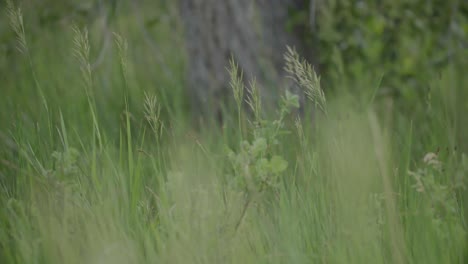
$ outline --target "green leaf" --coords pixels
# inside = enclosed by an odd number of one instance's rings
[[[293,108],[298,108],[300,107],[299,102],[299,96],[292,93],[288,90],[286,90],[285,95],[283,98],[283,102],[284,106],[288,112]]]
[[[258,160],[257,161],[255,167],[256,171],[258,175],[263,175],[268,174],[269,167],[270,165],[267,159],[263,158],[262,158]]]
[[[288,162],[281,157],[276,155],[272,157],[270,161],[270,166],[271,172],[277,174],[282,172],[285,171],[288,165]]]
[[[267,147],[267,142],[265,138],[257,138],[253,143],[251,147],[251,152],[253,157],[256,157],[260,154],[266,151]]]

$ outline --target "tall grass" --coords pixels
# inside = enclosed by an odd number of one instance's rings
[[[168,94],[137,86],[143,81],[136,72],[145,70],[148,65],[138,65],[130,52],[132,43],[116,33],[116,59],[107,73],[91,70],[90,61],[93,46],[86,29],[76,27],[64,39],[75,45],[60,43],[61,50],[74,51],[76,58],[65,59],[72,75],[62,70],[53,57],[45,61],[40,49],[30,47],[20,11],[10,4],[10,13],[21,50],[27,57],[25,69],[10,78],[20,89],[7,88],[3,103],[0,132],[0,263],[396,263],[464,263],[466,252],[466,179],[468,168],[465,115],[467,111],[466,77],[460,64],[453,63],[440,77],[434,76],[430,93],[414,105],[415,113],[401,112],[392,97],[373,97],[370,103],[367,95],[378,88],[369,85],[353,94],[334,95],[326,99],[319,78],[310,65],[291,49],[285,56],[287,71],[308,96],[307,108],[316,113],[313,125],[308,116],[297,116],[298,96],[285,91],[276,115],[264,114],[255,80],[244,80],[234,61],[230,68],[237,120],[195,131],[173,105],[184,105],[176,90],[173,102]],[[40,86],[45,99],[38,105],[35,101]],[[120,88],[105,91],[109,79]],[[251,108],[250,114],[243,112],[243,105]],[[243,86],[244,81],[251,81],[248,89]],[[56,84],[46,78],[53,75]]]

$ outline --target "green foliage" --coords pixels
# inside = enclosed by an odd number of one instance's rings
[[[357,83],[369,77],[378,78],[382,77],[380,95],[401,95],[404,101],[411,103],[427,91],[430,78],[454,62],[460,62],[466,55],[466,50],[468,43],[468,6],[465,1],[454,0],[450,1],[426,1],[422,0],[414,1],[409,0],[399,1],[387,0],[381,1],[361,0],[357,1],[341,0],[327,1],[313,0],[308,2],[316,7],[293,12],[291,16],[291,27],[305,26],[309,29],[307,38],[310,44],[319,50],[318,58],[321,71],[324,75],[326,84],[333,89],[338,89],[337,85],[343,85],[348,79],[348,85]],[[349,88],[353,91],[363,88],[358,86]],[[336,79],[341,79],[339,84],[332,82]]]
[[[305,104],[304,114],[298,116],[299,96],[285,89],[276,112],[263,110],[258,84],[252,79],[245,88],[241,71],[232,60],[229,66],[238,120],[228,120],[220,126],[205,126],[195,131],[186,120],[185,96],[179,92],[183,86],[180,28],[164,19],[151,24],[152,33],[158,41],[160,53],[154,53],[131,16],[122,10],[116,14],[115,42],[99,67],[92,67],[101,38],[99,28],[77,22],[74,28],[69,24],[51,34],[47,29],[38,31],[31,14],[34,6],[23,5],[21,10],[9,3],[8,15],[0,18],[10,20],[13,52],[7,60],[0,56],[2,84],[0,111],[0,263],[466,263],[467,211],[468,143],[466,119],[468,94],[465,62],[448,61],[443,71],[428,75],[422,67],[413,77],[430,84],[430,92],[420,91],[423,95],[394,104],[394,98],[375,96],[382,89],[368,76],[384,70],[402,72],[382,79],[382,84],[407,82],[402,76],[430,59],[432,53],[426,51],[404,70],[387,61],[378,62],[393,50],[406,56],[408,52],[401,44],[412,45],[415,36],[407,36],[404,25],[392,46],[370,37],[379,35],[395,17],[406,18],[402,2],[384,1],[363,7],[366,34],[366,48],[327,46],[323,57],[328,67],[320,76],[291,48],[285,55],[286,71],[311,101]],[[338,17],[344,16],[346,22],[357,20],[351,15],[364,1],[346,5],[344,1],[317,2],[317,23],[329,44],[349,40],[353,26],[338,23]],[[442,30],[448,4],[463,3],[448,1],[440,4],[434,27]],[[346,93],[324,94],[321,87],[352,90],[352,96]],[[326,19],[333,21],[328,32],[323,29]],[[299,23],[308,16],[299,14],[292,21]],[[464,20],[457,15],[460,9],[453,12],[454,22]],[[148,0],[144,7],[161,7]],[[340,60],[342,54],[358,60]],[[427,2],[417,14],[429,6],[436,2]],[[163,53],[165,60],[152,60]],[[314,122],[308,115],[314,109]],[[158,8],[144,8],[145,13]],[[163,74],[168,69],[173,76]]]
[[[79,151],[73,148],[69,148],[63,152],[55,151],[52,153],[52,157],[55,159],[56,163],[56,167],[59,172],[64,175],[73,175],[73,174],[78,172],[77,161],[80,154]]]
[[[282,157],[274,153],[274,146],[280,144],[279,135],[283,132],[288,132],[283,130],[285,126],[284,120],[293,110],[299,108],[299,103],[298,96],[293,94],[287,90],[282,98],[280,108],[278,119],[270,121],[263,118],[261,112],[261,103],[259,93],[254,81],[252,80],[247,102],[254,114],[254,121],[252,121],[253,138],[251,142],[243,140],[240,145],[240,149],[237,154],[232,150],[228,149],[228,157],[232,165],[234,173],[232,176],[234,181],[240,189],[244,190],[248,199],[252,199],[252,196],[269,190],[274,190],[278,188],[279,177],[286,169],[289,163]],[[243,82],[242,77],[239,77],[237,66],[231,61],[231,84],[236,100],[242,99]],[[238,111],[242,111],[238,101]]]
[[[464,175],[468,169],[465,154],[461,158],[461,162],[457,162],[454,166],[459,173],[447,183],[442,183],[443,175],[443,168],[447,164],[443,164],[439,159],[437,154],[433,153],[427,153],[423,160],[423,167],[409,173],[414,179],[413,188],[424,197],[426,204],[422,209],[427,211],[423,212],[431,215],[430,218],[433,219],[436,228],[443,228],[449,226],[456,229],[456,233],[464,233],[463,227],[458,223],[457,219],[462,212],[460,211],[461,207],[456,197],[457,192],[465,188],[465,179]],[[444,235],[449,234],[444,230],[437,229]]]
[[[228,150],[228,157],[232,165],[234,173],[233,180],[240,189],[245,191],[247,195],[261,193],[270,189],[277,189],[279,181],[279,176],[286,170],[288,163],[280,156],[274,155],[269,158],[267,154],[268,147],[267,142],[264,138],[256,138],[251,144],[245,140],[241,145],[241,149],[238,154],[231,150]]]
[[[299,108],[299,97],[287,90],[281,98],[277,120],[268,120],[263,118],[260,95],[254,79],[250,84],[246,101],[254,115],[254,120],[250,122],[253,135],[251,142],[243,139],[240,143],[240,147],[237,153],[228,148],[227,155],[232,167],[233,175],[229,176],[238,188],[244,192],[245,202],[241,216],[236,227],[236,231],[242,221],[249,206],[254,200],[260,202],[258,197],[265,193],[278,193],[281,180],[280,176],[284,173],[288,166],[288,162],[276,151],[276,147],[282,145],[280,135],[291,132],[285,127],[285,120],[294,110]],[[315,102],[326,114],[325,103],[325,97],[320,87],[319,79],[309,63],[300,59],[298,54],[293,49],[289,48],[285,58],[287,63],[286,70],[291,76],[305,91],[311,101]],[[237,118],[241,118],[242,95],[244,90],[242,74],[239,74],[238,66],[231,60],[231,66],[229,70],[231,78],[231,85],[238,108],[239,114]]]

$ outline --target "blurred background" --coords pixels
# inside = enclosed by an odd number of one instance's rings
[[[87,107],[79,78],[79,68],[73,55],[73,36],[72,25],[89,29],[90,59],[95,81],[95,93],[100,113],[116,113],[122,106],[122,97],[126,94],[133,108],[141,105],[143,90],[150,89],[156,93],[164,105],[164,116],[173,115],[181,116],[219,114],[221,106],[230,103],[229,75],[226,69],[231,56],[244,71],[246,82],[254,78],[259,82],[265,102],[274,101],[278,93],[276,86],[283,81],[283,55],[288,45],[297,49],[300,55],[313,64],[322,77],[323,87],[327,94],[336,93],[347,90],[353,93],[378,86],[376,98],[390,98],[409,113],[415,113],[416,101],[421,100],[430,88],[431,78],[451,67],[463,70],[466,65],[468,3],[459,0],[441,1],[308,1],[304,0],[242,1],[189,0],[171,1],[120,1],[116,0],[98,1],[45,0],[41,1],[18,1],[23,13],[24,27],[31,63],[44,94],[53,105],[61,109],[64,115],[80,112],[81,107]],[[38,114],[37,105],[42,103],[33,87],[28,59],[17,50],[17,39],[5,11],[1,16],[0,37],[2,95],[1,123],[7,125],[12,113]],[[120,78],[114,32],[128,41],[128,85],[132,89],[125,89]],[[110,125],[118,116],[104,114],[103,119]],[[1,8],[6,11],[6,1],[1,1]],[[74,103],[68,104],[71,97]]]

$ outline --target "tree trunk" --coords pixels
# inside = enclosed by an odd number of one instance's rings
[[[192,100],[192,109],[197,113],[204,115],[219,114],[221,104],[225,103],[232,95],[229,85],[229,75],[227,71],[229,60],[232,56],[244,73],[244,78],[246,82],[255,78],[260,89],[264,105],[272,105],[276,100],[279,88],[283,82],[283,56],[287,45],[296,47],[299,53],[310,60],[310,53],[306,54],[298,32],[287,32],[286,27],[290,11],[306,8],[306,0],[180,0],[181,15],[184,22],[188,55],[187,80],[189,92]]]

